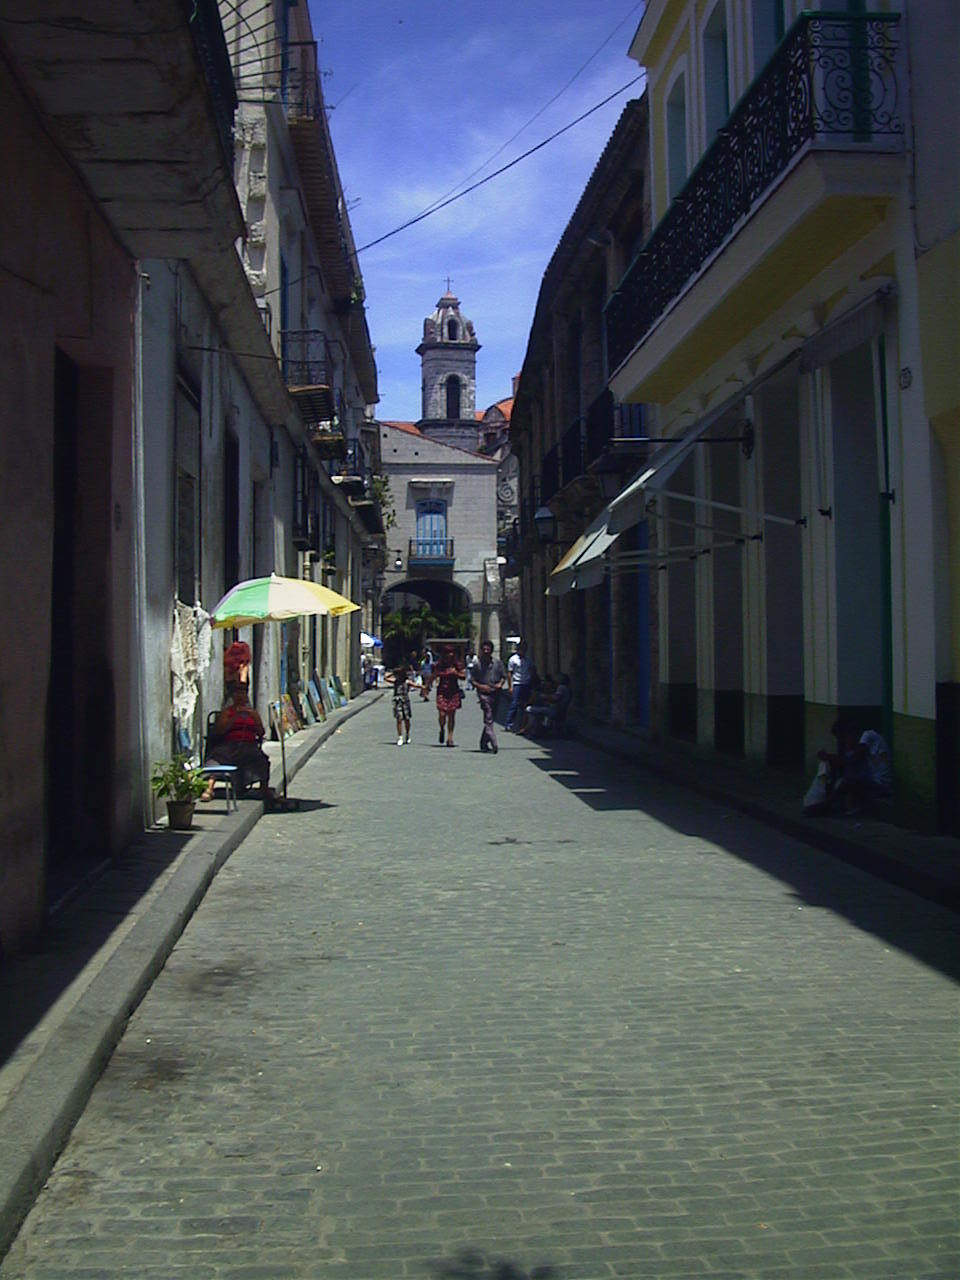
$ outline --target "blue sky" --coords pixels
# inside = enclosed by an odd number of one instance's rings
[[[608,41],[561,96],[472,180],[476,181],[565,125],[637,76],[640,70],[626,53],[643,8],[630,0],[488,0],[473,6],[422,0],[360,0],[330,4],[309,0],[336,154],[357,246],[362,246],[423,211],[478,169],[568,82],[604,41]],[[420,415],[420,361],[414,350],[449,275],[465,316],[474,322],[480,346],[477,369],[477,407],[482,409],[511,394],[511,378],[520,370],[543,271],[625,104],[643,88],[637,83],[567,133],[477,191],[361,255],[371,337],[377,349],[381,418],[416,420]]]

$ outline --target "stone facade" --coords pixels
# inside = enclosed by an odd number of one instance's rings
[[[416,349],[421,358],[422,417],[419,426],[426,436],[473,452],[477,446],[476,401],[476,355],[480,348],[472,322],[461,314],[459,300],[449,291],[440,298],[434,311],[424,322],[422,341]]]

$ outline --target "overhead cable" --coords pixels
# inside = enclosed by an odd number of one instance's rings
[[[402,231],[416,224],[483,186],[544,147],[568,131],[644,78],[642,75],[638,75],[572,121],[490,174],[381,236],[356,249],[357,255],[381,243]]]

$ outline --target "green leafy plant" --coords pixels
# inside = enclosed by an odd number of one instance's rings
[[[157,797],[177,801],[195,800],[206,790],[207,781],[199,769],[191,765],[187,756],[180,753],[168,761],[156,762],[151,777],[151,788]]]
[[[397,523],[397,517],[389,478],[384,475],[374,475],[372,479],[373,496],[380,509],[384,530],[387,531],[395,527]]]

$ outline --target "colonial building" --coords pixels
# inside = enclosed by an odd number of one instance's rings
[[[421,358],[422,418],[417,422],[381,422],[382,471],[390,480],[396,514],[385,561],[383,611],[422,601],[443,612],[469,613],[474,640],[489,638],[499,645],[501,588],[497,542],[497,459],[479,454],[479,424],[476,409],[476,354],[479,348],[472,322],[461,314],[459,300],[448,290],[424,322],[422,342],[416,349]]]
[[[205,713],[222,700],[222,636],[211,644],[202,620],[228,586],[251,575],[316,573],[329,549],[333,584],[360,600],[366,543],[375,542],[380,519],[366,507],[369,459],[363,443],[380,444],[365,407],[376,400],[375,372],[350,235],[310,53],[314,48],[306,7],[257,3],[259,71],[254,85],[245,43],[222,25],[215,0],[153,0],[104,12],[94,24],[83,4],[42,5],[31,19],[4,0],[0,4],[0,85],[13,183],[3,189],[5,244],[0,301],[7,339],[0,353],[4,512],[0,565],[6,597],[17,604],[5,614],[5,674],[0,716],[5,746],[0,804],[6,835],[0,857],[0,952],[23,947],[64,894],[154,820],[150,767],[180,746],[199,751]],[[355,679],[359,621],[278,646],[279,627],[251,628],[256,695],[262,706],[308,664]],[[334,351],[327,363],[295,365],[297,334],[318,332]],[[304,55],[295,101],[278,70]],[[311,439],[323,429],[342,435],[333,459]],[[308,192],[300,181],[312,156],[317,167]],[[242,22],[233,3],[223,5],[226,23]]]
[[[648,149],[647,103],[644,97],[627,103],[544,274],[511,415],[511,447],[519,462],[519,536],[510,543],[509,561],[516,566],[521,586],[523,632],[541,669],[571,674],[575,702],[590,713],[645,727],[650,725],[651,652],[650,591],[646,567],[635,567],[613,576],[591,571],[567,572],[564,567],[583,547],[571,547],[611,495],[631,476],[645,447],[627,443],[644,431],[641,411],[615,404],[606,384],[602,309],[623,267],[631,261],[649,228],[649,194],[645,177]]]
[[[651,231],[613,285],[604,312],[606,377],[615,402],[643,406],[644,435],[666,441],[595,518],[556,575],[577,590],[611,592],[620,572],[643,564],[657,573],[659,729],[706,750],[808,773],[839,712],[883,731],[893,746],[897,818],[930,829],[958,831],[959,534],[960,367],[958,306],[960,193],[948,161],[960,145],[957,79],[942,50],[957,47],[960,13],[944,0],[866,14],[860,6],[804,8],[795,0],[719,0],[712,4],[653,2],[645,10],[629,52],[648,72]]]

